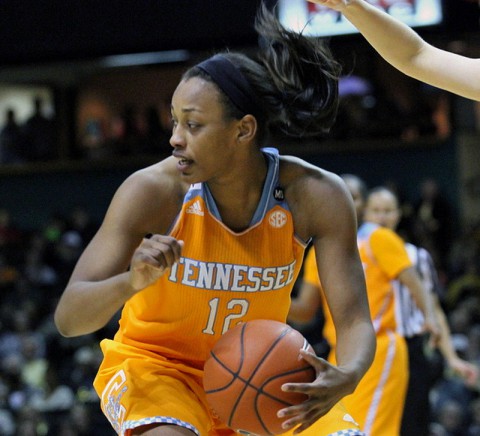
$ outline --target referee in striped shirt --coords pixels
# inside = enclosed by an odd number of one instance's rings
[[[425,369],[429,367],[429,362],[425,352],[429,345],[425,332],[424,318],[422,313],[415,303],[410,291],[399,282],[394,282],[396,309],[396,316],[399,333],[405,337],[408,347],[410,376],[402,423],[401,436],[427,436],[429,432],[428,428],[430,420],[429,413],[429,392],[431,387],[431,378],[425,373]],[[448,322],[439,302],[440,286],[438,276],[431,256],[426,249],[406,243],[406,249],[422,280],[426,289],[434,295],[435,309],[440,330],[440,338],[439,349],[449,368],[462,377],[467,385],[474,385],[478,376],[478,371],[476,366],[460,358],[453,347]],[[369,221],[395,230],[399,222],[401,215],[397,197],[391,190],[385,187],[378,187],[370,190],[369,197],[376,194],[375,213],[369,213]]]

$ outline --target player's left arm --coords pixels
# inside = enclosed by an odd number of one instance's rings
[[[326,300],[332,316],[336,331],[336,355],[337,365],[340,370],[351,377],[352,391],[372,362],[375,346],[374,333],[368,304],[364,274],[357,247],[357,223],[352,200],[342,181],[335,176],[329,176],[319,188],[316,196],[321,200],[316,204],[320,208],[318,214],[312,213],[317,231],[313,240],[318,270]]]
[[[316,254],[318,271],[327,302],[335,325],[337,338],[336,349],[337,367],[313,355],[304,354],[304,358],[317,369],[317,379],[312,384],[285,384],[284,389],[306,393],[310,398],[308,402],[279,411],[281,416],[289,418],[284,424],[286,429],[301,424],[297,431],[304,430],[325,414],[343,397],[353,392],[358,383],[371,364],[375,351],[375,336],[370,316],[363,270],[360,260],[356,240],[356,218],[352,199],[343,182],[339,177],[330,173],[312,171],[302,182],[302,195],[295,206],[294,215],[297,229],[301,235],[309,234],[313,239],[313,248]]]

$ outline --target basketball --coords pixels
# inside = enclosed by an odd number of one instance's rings
[[[225,333],[217,342],[211,351],[204,368],[204,387],[208,403],[224,424],[237,431],[259,435],[274,435],[284,433],[281,424],[286,418],[277,418],[277,410],[306,401],[308,397],[304,394],[282,391],[281,386],[285,383],[294,383],[313,382],[316,376],[314,368],[303,359],[299,359],[299,349],[313,350],[301,333],[284,323],[271,320],[254,320],[238,325]]]

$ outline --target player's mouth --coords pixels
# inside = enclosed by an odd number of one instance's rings
[[[178,159],[177,165],[177,169],[182,172],[184,172],[193,164],[193,160],[185,158],[185,157],[176,156]]]

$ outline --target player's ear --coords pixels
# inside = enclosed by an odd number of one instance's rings
[[[237,139],[237,141],[242,142],[252,141],[254,138],[257,131],[257,120],[253,115],[247,114],[239,121]]]

